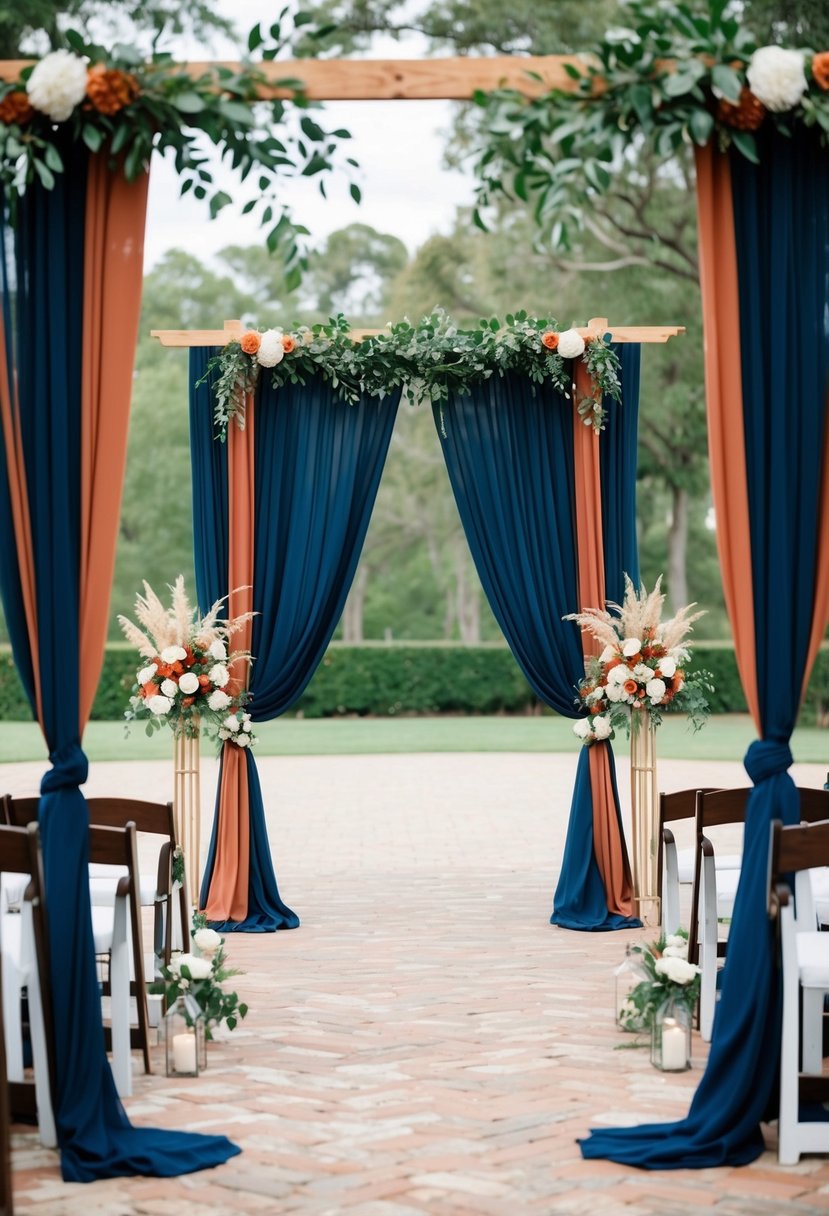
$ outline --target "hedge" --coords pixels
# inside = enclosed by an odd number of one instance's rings
[[[350,715],[537,713],[543,710],[506,647],[497,643],[477,646],[430,643],[408,643],[349,645],[332,643],[310,685],[291,713],[309,718]],[[135,652],[125,643],[113,643],[107,647],[102,675],[92,713],[96,720],[121,720],[136,668]],[[696,665],[711,671],[716,691],[711,699],[714,712],[746,712],[746,705],[739,680],[734,653],[730,643],[700,643],[695,648]],[[824,646],[818,656],[802,714],[803,724],[829,726],[829,647]],[[31,715],[7,646],[0,651],[0,720],[28,719]]]

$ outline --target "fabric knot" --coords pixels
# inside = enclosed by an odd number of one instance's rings
[[[755,785],[771,778],[785,773],[793,763],[793,756],[787,741],[768,739],[753,741],[745,755],[744,762],[747,773]]]
[[[79,740],[74,740],[50,753],[50,761],[53,767],[43,778],[41,784],[41,794],[47,794],[66,789],[75,789],[86,782],[88,775],[88,760],[81,747]]]

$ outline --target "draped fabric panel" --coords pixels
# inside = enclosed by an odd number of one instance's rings
[[[254,402],[249,402],[250,435],[230,432],[229,446],[247,442],[251,453],[253,548],[251,578],[255,616],[252,629],[251,712],[254,722],[267,721],[285,712],[300,697],[322,658],[342,612],[364,542],[396,416],[399,395],[381,402],[367,397],[356,405],[346,405],[322,382],[273,390],[263,377]],[[231,759],[245,773],[224,796],[230,744],[225,745],[213,831],[202,889],[202,905],[224,930],[259,931],[297,927],[298,919],[280,900],[270,858],[263,800],[253,755]],[[227,593],[234,538],[232,527],[224,555],[215,552],[228,534],[222,521],[213,521],[219,512],[233,513],[233,488],[228,489],[228,456],[214,439],[209,385],[197,386],[212,352],[195,348],[191,353],[191,428],[197,584],[199,602],[204,606]],[[243,838],[247,829],[249,864],[225,842],[235,834]],[[247,889],[247,909],[242,908],[239,894]]]
[[[759,1122],[775,1110],[780,1041],[780,999],[773,933],[767,917],[770,824],[775,818],[791,824],[799,820],[799,796],[787,771],[792,761],[789,741],[815,652],[814,639],[824,636],[828,616],[829,546],[826,542],[827,463],[829,362],[829,168],[814,136],[800,129],[790,139],[768,130],[761,141],[761,165],[705,148],[698,153],[698,185],[710,446],[720,556],[740,669],[760,737],[749,749],[744,762],[754,786],[747,808],[742,869],[729,938],[729,949],[708,1064],[686,1119],[678,1123],[594,1131],[582,1145],[582,1154],[657,1169],[745,1164],[764,1150]]]
[[[591,433],[582,436],[573,422],[574,405],[547,385],[533,386],[523,377],[509,375],[484,382],[470,397],[453,396],[435,415],[449,477],[472,555],[487,598],[518,663],[537,695],[556,711],[572,719],[579,715],[575,702],[576,686],[585,671],[579,628],[561,618],[580,609],[579,499],[575,454],[585,438],[601,445]],[[638,925],[627,913],[613,911],[614,891],[608,891],[597,863],[591,759],[582,748],[553,922],[580,929],[610,929]],[[622,405],[609,404],[611,425],[619,428],[602,467],[601,514],[606,512],[605,483],[617,494],[616,479],[625,477],[635,494],[635,446],[639,349],[627,346],[619,351],[622,362],[624,397]],[[611,748],[599,745],[607,760],[595,766],[602,783],[598,795],[612,824],[606,835],[615,842],[614,873],[623,876],[627,871]],[[633,497],[629,497],[610,528],[612,560],[635,554]],[[621,585],[622,568],[614,569],[606,584],[615,592]],[[594,535],[601,535],[602,521],[594,511]],[[607,559],[599,553],[598,568]]]
[[[15,659],[48,745],[52,767],[43,778],[39,811],[48,906],[56,1044],[56,1119],[63,1177],[77,1182],[138,1173],[170,1176],[214,1165],[240,1151],[224,1137],[132,1128],[119,1101],[106,1058],[92,933],[88,878],[88,812],[80,789],[89,771],[80,740],[103,656],[120,498],[141,280],[147,178],[128,186],[108,171],[105,156],[88,159],[85,151],[69,143],[62,151],[67,169],[50,192],[32,184],[18,206],[17,229],[3,233],[3,251],[13,247],[14,261],[3,264],[3,328],[0,365],[0,504],[8,508],[0,517],[0,579]]]

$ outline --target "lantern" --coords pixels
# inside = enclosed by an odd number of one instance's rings
[[[206,1068],[205,1017],[193,995],[187,993],[178,997],[165,1014],[162,1025],[165,1049],[166,1076],[196,1076]]]

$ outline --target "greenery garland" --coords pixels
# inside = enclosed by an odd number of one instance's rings
[[[297,239],[308,232],[293,225],[286,207],[278,200],[276,186],[284,177],[319,176],[321,193],[325,174],[332,171],[341,142],[350,138],[347,130],[326,131],[309,112],[319,108],[304,97],[302,81],[290,78],[268,83],[260,68],[250,62],[236,70],[217,64],[195,78],[164,52],[154,52],[149,60],[135,47],[119,46],[109,49],[87,42],[72,29],[64,35],[67,46],[24,68],[17,79],[0,83],[0,181],[13,214],[17,196],[35,181],[49,191],[64,168],[66,143],[82,144],[92,152],[107,151],[129,181],[146,171],[152,151],[172,152],[183,195],[189,192],[208,203],[211,218],[234,201],[225,190],[217,189],[204,152],[202,136],[218,148],[243,183],[249,179],[255,188],[242,213],[255,212],[267,233],[267,249],[283,248],[289,288],[298,285],[301,260]],[[248,50],[271,62],[290,44],[290,32],[283,32],[285,12],[265,33],[258,24],[248,36]],[[291,100],[258,100],[264,84],[293,91]],[[293,26],[307,26],[311,18],[298,12]],[[296,126],[287,126],[292,106],[300,112]],[[349,174],[358,162],[346,157],[344,167]],[[359,202],[359,187],[351,181],[351,195]],[[310,31],[319,38],[331,28]]]
[[[438,310],[415,326],[407,320],[390,325],[381,333],[356,341],[350,335],[350,326],[342,314],[328,324],[291,329],[248,330],[212,358],[199,384],[211,381],[215,399],[214,415],[219,439],[225,440],[231,419],[243,428],[245,396],[254,392],[262,370],[270,370],[273,387],[306,383],[316,376],[332,386],[343,401],[354,404],[364,395],[382,399],[399,386],[412,404],[430,403],[443,404],[451,394],[469,395],[474,386],[513,370],[527,376],[534,385],[549,384],[569,399],[572,393],[584,422],[598,432],[605,428],[605,398],[620,401],[619,358],[610,344],[610,334],[596,333],[583,337],[575,328],[561,330],[554,318],[533,318],[523,311],[507,316],[503,325],[498,318],[482,319],[476,329],[460,330],[443,310]],[[574,363],[582,360],[595,388],[591,394],[578,396],[574,382]]]
[[[760,155],[759,132],[771,127],[788,136],[798,125],[814,129],[817,144],[826,144],[829,133],[829,51],[762,46],[741,18],[740,5],[732,0],[632,0],[626,7],[630,26],[605,30],[593,48],[585,48],[583,66],[563,65],[574,83],[571,91],[555,90],[531,99],[512,89],[476,93],[474,100],[486,113],[480,126],[476,223],[485,228],[481,210],[506,194],[533,201],[536,219],[558,248],[571,248],[568,228],[581,227],[592,198],[608,189],[612,180],[630,160],[630,147],[644,136],[660,158],[671,158],[692,145],[704,146],[714,139],[722,150],[730,146],[755,163]]]

